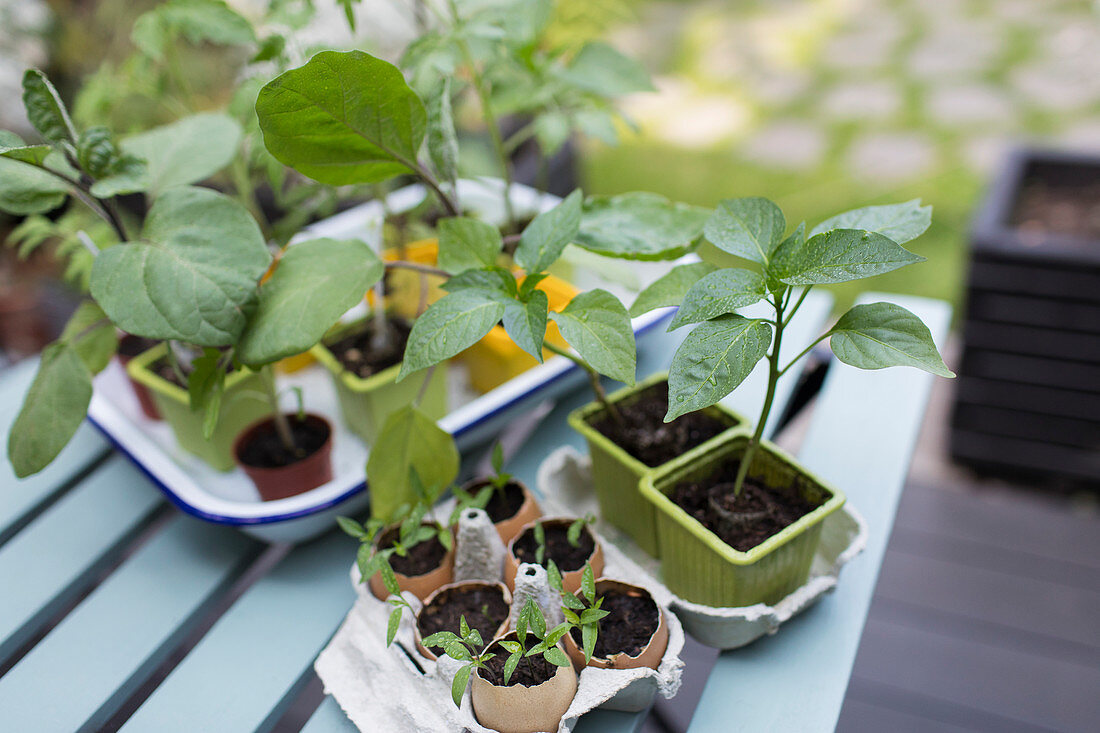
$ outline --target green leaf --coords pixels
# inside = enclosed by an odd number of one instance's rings
[[[883,235],[868,231],[847,229],[835,229],[811,237],[800,246],[796,243],[782,247],[776,251],[770,275],[789,285],[806,285],[839,283],[879,275],[925,259],[910,252]]]
[[[446,655],[458,661],[470,661],[472,656],[466,646],[458,641],[444,643],[444,648]]]
[[[452,684],[452,698],[456,707],[461,707],[461,701],[466,689],[469,677],[473,668],[472,665],[467,665],[460,668],[455,674]]]
[[[629,259],[650,260],[675,259],[694,248],[702,236],[704,224],[710,215],[710,210],[671,201],[657,194],[642,192],[634,192],[611,197],[593,196],[585,202],[576,244],[602,255]]]
[[[23,478],[44,469],[67,444],[85,417],[92,394],[91,374],[75,348],[64,342],[54,342],[43,351],[37,374],[25,398],[21,409],[12,426],[8,441],[8,453],[15,476]]]
[[[238,347],[238,357],[243,363],[255,367],[303,352],[319,342],[326,332],[343,314],[362,300],[367,292],[383,275],[383,264],[369,245],[359,240],[337,240],[325,238],[298,243],[288,247],[271,276],[260,288],[258,307],[242,334]]]
[[[398,630],[402,615],[403,609],[402,607],[397,607],[391,612],[387,627],[386,645],[390,646],[394,639]]]
[[[583,610],[585,607],[584,603],[573,594],[571,593],[567,593],[563,595],[563,605],[570,609],[577,610]]]
[[[347,534],[362,541],[368,539],[368,534],[364,528],[357,522],[347,517],[337,516],[337,525]]]
[[[94,182],[89,190],[93,196],[104,199],[145,190],[149,183],[148,167],[145,161],[127,153],[116,159],[111,169],[110,174]]]
[[[945,365],[935,345],[929,330],[919,318],[905,308],[891,303],[880,302],[855,306],[842,316],[829,332],[831,349],[840,361],[862,369],[878,369],[895,366],[911,366],[941,376],[950,378],[956,376]]]
[[[522,658],[521,654],[517,653],[513,653],[505,662],[503,673],[504,684],[507,686],[511,678],[511,677]]]
[[[466,640],[470,633],[470,628],[467,622],[463,613],[460,617],[460,635],[463,640]]]
[[[536,139],[543,155],[548,157],[556,154],[570,137],[570,120],[563,112],[555,109],[539,114],[534,121],[534,130]]]
[[[777,205],[768,199],[756,197],[723,200],[705,225],[705,235],[710,242],[723,251],[758,263],[768,268],[773,252],[783,240],[786,228],[785,217]]]
[[[422,639],[422,644],[426,647],[445,647],[446,644],[460,641],[459,637],[451,631],[441,631],[430,635]]]
[[[86,129],[81,133],[77,147],[77,158],[82,168],[93,177],[98,178],[106,176],[119,153],[108,128],[97,126]]]
[[[250,22],[233,10],[222,0],[171,0],[136,18],[130,38],[141,51],[156,60],[164,60],[166,47],[171,44],[176,36],[181,36],[193,44],[210,43],[227,46],[253,44],[256,39]]]
[[[204,406],[215,387],[219,374],[224,380],[224,371],[218,368],[221,355],[220,350],[213,348],[207,348],[202,355],[192,361],[192,371],[188,376],[188,383],[189,405],[192,411],[197,410]]]
[[[890,205],[871,206],[853,210],[832,217],[818,224],[811,232],[810,237],[835,229],[865,230],[877,233],[899,244],[903,244],[914,239],[924,233],[931,224],[932,206],[920,206],[920,199],[915,199],[908,202]]]
[[[518,641],[502,640],[497,643],[503,648],[510,653],[522,653],[522,647]]]
[[[543,362],[542,346],[546,331],[549,303],[546,293],[536,289],[529,294],[527,302],[513,301],[506,304],[503,316],[503,323],[505,330],[514,343],[536,359],[539,364]]]
[[[318,54],[302,67],[286,72],[264,87],[257,100],[257,112],[267,148],[279,161],[320,182],[336,185],[378,182],[409,171],[416,166],[416,155],[424,138],[427,118],[423,104],[406,82],[400,70],[392,64],[359,51],[343,52],[325,51]]]
[[[66,142],[76,145],[78,137],[68,112],[56,89],[43,72],[36,69],[28,69],[24,74],[22,83],[23,89],[23,100],[27,116],[32,125],[44,139],[52,143]]]
[[[586,563],[582,576],[581,591],[589,604],[594,603],[595,595],[595,589],[594,574],[590,563]],[[585,619],[582,614],[582,621]]]
[[[688,324],[709,320],[718,316],[733,313],[737,309],[757,302],[766,296],[767,288],[763,276],[756,272],[739,268],[725,268],[707,275],[694,284],[687,294],[668,328],[671,331]]]
[[[409,469],[415,466],[421,479],[428,485],[449,485],[457,475],[459,463],[458,451],[450,434],[438,427],[434,421],[414,406],[409,405],[397,410],[388,417],[368,457],[367,474],[370,484],[372,516],[390,522],[401,505],[414,501],[414,493],[409,481]]]
[[[598,622],[609,614],[609,611],[596,608],[589,608],[582,612],[579,619],[581,624],[592,624]]]
[[[466,289],[482,290],[487,297],[498,299],[502,304],[506,304],[518,296],[519,292],[517,288],[515,276],[503,267],[497,266],[469,269],[453,276],[443,283],[441,288],[449,292],[456,292]]]
[[[560,256],[562,251],[577,235],[580,223],[582,198],[581,192],[578,188],[551,210],[539,214],[524,230],[514,256],[516,263],[529,273],[543,272]]]
[[[640,91],[656,91],[648,73],[642,65],[633,59],[624,55],[608,44],[601,41],[591,41],[585,45],[575,57],[565,73],[565,77],[576,87],[607,97],[613,97]]]
[[[449,77],[445,77],[436,94],[432,96],[427,107],[427,146],[432,163],[441,179],[452,183],[456,180],[459,150],[451,102],[451,81]]]
[[[237,153],[242,135],[241,125],[228,115],[217,113],[201,113],[125,138],[120,144],[123,151],[146,162],[147,166],[143,186],[153,197],[171,187],[200,182],[212,176],[230,163]]]
[[[748,375],[756,364],[766,353],[771,342],[772,328],[767,322],[730,314],[704,322],[692,330],[674,354],[669,371],[669,408],[664,420],[668,422],[684,414],[713,405],[735,389]]]
[[[630,317],[637,317],[657,308],[680,305],[691,288],[703,277],[718,269],[713,265],[705,262],[698,262],[675,266],[668,272],[653,282],[640,292],[629,311]]]
[[[487,334],[491,328],[501,320],[505,310],[504,304],[491,294],[479,289],[464,289],[449,294],[432,304],[414,323],[409,336],[404,357],[398,377],[398,381],[415,372],[450,358],[467,349]]]
[[[101,308],[89,299],[81,303],[66,324],[59,340],[66,343],[74,349],[92,375],[97,374],[107,366],[117,349],[118,339],[114,328]]]
[[[108,247],[96,257],[91,276],[91,293],[113,322],[126,332],[150,338],[179,340],[200,346],[217,346],[235,343],[257,301],[257,284],[271,260],[257,223],[238,202],[208,189],[178,187],[165,192],[155,201],[145,221],[140,241]]]
[[[0,209],[13,215],[22,216],[42,213],[55,209],[65,202],[71,187],[60,179],[33,165],[7,157],[0,157]]]
[[[571,666],[571,662],[566,654],[559,647],[555,646],[542,653],[545,660],[559,667],[567,667]]]
[[[529,613],[529,629],[537,638],[542,639],[546,633],[546,629],[545,618],[541,608],[535,603],[533,599],[529,598],[528,602],[531,606]]]
[[[472,269],[494,266],[503,247],[502,239],[499,231],[495,226],[479,220],[463,217],[441,219],[439,226],[439,249],[438,266],[449,273],[456,274]]]
[[[384,586],[390,594],[396,595],[400,595],[401,589],[391,564],[388,561],[380,563],[379,569]]]
[[[37,166],[41,166],[52,148],[48,145],[37,145],[27,146],[23,140],[15,133],[5,130],[0,130],[0,156]]]
[[[600,288],[580,293],[560,312],[551,312],[550,316],[557,324],[564,338],[579,354],[585,361],[600,373],[628,385],[634,385],[636,365],[636,349],[629,315],[620,301],[610,293]]]
[[[594,653],[594,649],[598,635],[598,626],[594,624],[588,624],[581,627],[582,639],[582,647],[585,659],[587,664],[591,659]]]
[[[554,561],[552,559],[547,562],[546,568],[548,577],[548,583],[550,588],[560,593],[562,592],[563,584],[562,576],[560,570]]]

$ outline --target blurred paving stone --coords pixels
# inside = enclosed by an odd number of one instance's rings
[[[886,81],[867,81],[843,84],[828,91],[823,98],[821,108],[823,113],[828,117],[835,120],[882,120],[893,116],[901,107],[901,94],[893,83]]]
[[[1100,119],[1093,118],[1078,123],[1069,127],[1058,136],[1059,143],[1064,147],[1073,148],[1094,152],[1100,152]]]
[[[927,172],[936,161],[936,148],[929,138],[921,133],[909,132],[905,133],[876,133],[857,139],[848,151],[848,164],[853,176],[875,182],[894,182],[917,177]]]
[[[741,146],[742,155],[748,160],[793,170],[812,168],[820,164],[823,159],[827,144],[826,133],[813,123],[792,120],[783,120],[772,124],[748,139]]]
[[[1011,126],[1016,122],[1015,107],[1009,98],[1001,91],[994,87],[984,84],[963,84],[934,89],[929,92],[927,99],[927,111],[935,121],[949,125],[971,125],[975,123],[993,123],[1003,126]]]
[[[1079,109],[1100,100],[1100,78],[1095,71],[1068,60],[1059,62],[1047,61],[1018,68],[1011,75],[1011,82],[1017,91],[1030,103],[1053,111],[1064,112]]]
[[[834,38],[827,42],[821,55],[821,61],[826,67],[841,70],[870,70],[883,68],[890,62],[895,48],[901,36],[900,28],[897,32],[886,32],[874,29],[848,33]]]
[[[934,32],[920,41],[909,56],[908,70],[919,79],[935,81],[948,77],[973,76],[985,71],[992,66],[1003,47],[1002,35],[986,23],[969,22],[950,25]]]
[[[996,171],[999,165],[1003,162],[1005,154],[1015,142],[1010,138],[1002,135],[977,136],[969,140],[963,145],[963,157],[970,167],[983,174],[989,175]],[[1015,144],[1022,144],[1023,140],[1016,140]]]

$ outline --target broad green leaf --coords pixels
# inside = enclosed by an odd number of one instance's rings
[[[75,348],[63,342],[54,342],[43,351],[38,370],[9,434],[8,453],[14,473],[20,479],[44,469],[65,447],[84,419],[92,394],[91,374]]]
[[[569,138],[570,130],[570,120],[562,111],[554,109],[540,114],[534,120],[534,127],[535,137],[544,156],[552,156],[556,154]]]
[[[218,366],[221,358],[221,352],[214,348],[205,348],[203,354],[193,360],[191,364],[191,371],[187,380],[190,409],[194,411],[201,409],[206,405],[218,382],[224,381],[225,371]]]
[[[46,157],[52,148],[48,145],[33,145],[29,146],[15,133],[5,130],[0,130],[0,156],[38,166],[42,165]]]
[[[120,144],[124,152],[147,162],[144,187],[153,197],[171,187],[201,182],[213,175],[230,163],[236,155],[242,134],[241,125],[228,115],[217,113],[202,113],[126,138]]]
[[[514,343],[536,359],[539,363],[543,363],[542,346],[546,331],[549,304],[546,293],[539,290],[532,291],[527,302],[512,301],[505,306],[503,321],[505,330]]]
[[[118,340],[114,327],[100,307],[89,299],[80,304],[66,324],[59,339],[74,349],[91,374],[97,374],[107,366],[117,349]]]
[[[461,701],[466,689],[469,677],[473,668],[473,665],[467,665],[458,669],[452,682],[452,698],[454,703],[457,707],[461,707]]]
[[[650,260],[674,259],[693,249],[701,238],[704,225],[710,215],[710,210],[671,201],[657,194],[642,192],[633,192],[611,197],[593,196],[586,201],[582,214],[580,229],[576,239],[577,244],[598,254],[629,259]]]
[[[696,262],[673,267],[670,271],[653,282],[640,292],[629,311],[630,317],[637,317],[657,308],[680,305],[689,291],[700,279],[716,270],[714,265],[704,262]]]
[[[471,288],[450,293],[434,303],[415,321],[408,340],[404,357],[398,377],[398,381],[415,372],[450,358],[467,349],[487,334],[491,328],[499,322],[504,314],[505,305],[491,293],[481,289]]]
[[[555,646],[543,652],[543,657],[549,662],[559,667],[567,667],[571,666],[571,662],[565,652],[561,650],[561,648]]]
[[[557,260],[565,246],[572,242],[577,236],[581,215],[582,194],[578,188],[554,208],[538,215],[524,230],[514,256],[516,263],[529,273],[535,273],[544,271]]]
[[[257,112],[267,148],[279,161],[320,182],[336,185],[378,182],[409,171],[416,167],[417,153],[424,138],[427,119],[424,105],[408,85],[400,70],[392,64],[359,51],[343,52],[325,51],[318,54],[302,67],[285,72],[261,90],[257,103]]]
[[[28,69],[24,74],[22,83],[23,89],[23,100],[27,116],[32,125],[44,139],[52,143],[68,142],[75,145],[78,137],[68,112],[56,89],[43,72],[36,69]]]
[[[243,363],[256,367],[303,352],[315,345],[342,315],[362,300],[367,292],[383,275],[384,266],[370,246],[359,240],[336,240],[325,238],[298,243],[288,247],[271,276],[260,288],[258,307],[242,334],[238,347],[238,357]]]
[[[763,276],[756,272],[740,268],[726,268],[708,274],[693,285],[685,297],[673,320],[668,327],[670,331],[688,324],[709,320],[718,316],[733,313],[738,308],[753,304],[767,295],[767,289]]]
[[[151,338],[180,340],[200,346],[220,346],[234,343],[244,329],[257,300],[257,283],[271,261],[258,225],[238,202],[208,189],[176,187],[157,197],[146,218],[140,240],[107,248],[96,257],[91,276],[91,294],[115,324],[126,332]]]
[[[145,161],[127,153],[116,160],[109,175],[94,182],[90,190],[93,196],[103,199],[125,194],[143,191],[148,187],[149,179],[148,167]]]
[[[419,409],[410,405],[394,412],[388,417],[375,444],[371,446],[366,469],[370,487],[372,517],[390,522],[402,504],[410,504],[415,501],[415,493],[410,481],[410,468],[415,466],[422,481],[429,486],[449,485],[458,473],[459,456],[452,437]]]
[[[388,622],[387,628],[386,645],[390,646],[394,639],[398,630],[402,615],[403,609],[402,607],[395,607],[391,613]]]
[[[835,229],[809,238],[799,247],[795,242],[776,251],[769,274],[778,280],[789,285],[806,285],[839,283],[878,275],[925,259],[911,252],[882,235],[869,231],[846,229]]]
[[[445,77],[438,91],[429,101],[427,108],[427,147],[433,164],[440,178],[453,184],[457,177],[457,167],[459,150],[451,102],[451,82],[449,77]]]
[[[870,206],[845,212],[830,218],[817,225],[810,233],[811,237],[833,229],[850,229],[871,231],[882,235],[898,244],[903,244],[914,239],[924,233],[930,227],[932,206],[920,206],[920,199],[914,199],[908,202],[890,205]]]
[[[585,135],[610,145],[616,145],[619,140],[618,132],[615,126],[615,115],[609,110],[588,107],[577,110],[573,116],[573,121],[576,127]]]
[[[60,179],[30,164],[6,157],[0,157],[0,210],[19,216],[24,216],[47,212],[63,204],[70,190],[70,186]]]
[[[732,313],[702,323],[691,331],[674,354],[669,371],[669,408],[664,420],[668,422],[684,414],[713,405],[734,390],[749,374],[758,361],[765,355],[771,342],[772,328],[766,321],[748,319]]]
[[[608,44],[601,41],[591,41],[585,45],[575,57],[565,73],[566,78],[576,87],[607,97],[613,97],[640,91],[656,91],[648,73],[642,65],[633,59],[624,55]]]
[[[756,197],[723,200],[705,225],[706,239],[723,251],[758,263],[768,268],[774,251],[783,240],[786,228],[785,217],[777,205],[768,199]]]
[[[512,273],[500,266],[494,266],[475,269],[469,269],[451,277],[441,285],[442,289],[452,293],[467,289],[479,290],[484,292],[488,297],[498,298],[504,304],[519,296],[519,290],[516,284],[516,278]],[[528,280],[537,276],[528,276]]]
[[[499,230],[494,226],[480,220],[464,217],[442,219],[439,223],[439,248],[438,267],[452,274],[457,274],[469,269],[494,266],[503,246]]]
[[[175,36],[181,36],[193,44],[200,44],[206,42],[225,46],[250,44],[256,41],[255,34],[249,21],[232,9],[222,0],[170,0],[142,15],[135,21],[131,36],[132,42],[146,54],[158,60],[164,59],[166,47]]]
[[[636,348],[629,315],[620,301],[610,293],[600,288],[580,293],[560,312],[551,312],[550,316],[557,324],[564,338],[586,362],[600,373],[628,385],[634,385],[636,365]]]
[[[840,361],[862,369],[878,369],[895,366],[911,366],[944,377],[955,377],[954,373],[946,367],[926,325],[906,308],[890,303],[881,302],[855,306],[842,316],[829,332],[831,349]]]

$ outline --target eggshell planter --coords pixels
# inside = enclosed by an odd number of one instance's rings
[[[603,412],[604,406],[598,402],[592,402],[572,412],[568,418],[570,426],[585,438],[592,461],[593,482],[603,517],[630,536],[638,546],[654,557],[661,557],[654,504],[644,498],[640,490],[641,480],[661,468],[648,466],[592,426],[590,421]],[[727,424],[727,430],[685,453],[683,458],[689,461],[705,454],[708,449],[735,432],[745,432],[749,423],[743,416],[719,404],[702,410],[707,414]],[[652,385],[667,382],[667,373],[658,373],[632,387],[617,391],[609,396],[609,401],[617,405],[628,405]]]
[[[644,477],[641,484],[642,494],[655,508],[664,579],[670,590],[685,600],[710,606],[735,607],[776,603],[806,583],[822,531],[822,522],[845,504],[844,495],[800,466],[796,460],[768,441],[763,441],[755,455],[747,476],[767,486],[792,486],[818,507],[748,551],[736,551],[671,500],[668,495],[680,482],[702,480],[715,474],[723,462],[739,461],[751,436],[735,433],[724,437],[701,453],[686,454]]]
[[[635,655],[631,656],[623,653],[613,654],[607,657],[593,656],[586,664],[583,651],[577,644],[569,632],[562,639],[563,646],[578,671],[587,666],[603,669],[628,669],[646,667],[652,669],[657,669],[667,649],[669,638],[669,625],[665,612],[659,603],[653,600],[658,612],[658,625],[647,644]],[[643,596],[652,600],[651,594],[643,588],[615,580],[603,578],[596,581],[596,596],[600,597],[611,591],[630,595]]]
[[[524,526],[533,522],[543,514],[534,495],[526,485],[514,477],[510,482],[521,487],[524,497],[524,501],[516,512],[510,517],[493,523],[501,539],[506,546],[521,532]],[[472,495],[476,493],[491,482],[487,479],[476,479],[467,483],[463,488]]]
[[[514,545],[519,538],[537,523],[531,522],[522,527],[521,531],[509,542],[504,564],[504,582],[512,590],[515,585],[515,581],[521,562],[514,553]],[[592,537],[594,544],[594,549],[588,560],[595,578],[603,574],[604,560],[603,551],[599,538],[592,532],[590,527],[585,527],[584,531]],[[584,568],[584,564],[579,568],[568,571],[561,571],[563,591],[575,592],[580,589]],[[573,522],[575,518],[558,517],[540,520],[544,525],[557,525],[566,527]]]
[[[452,583],[453,577],[455,554],[453,548],[447,551],[439,565],[431,570],[420,575],[408,576],[396,571],[394,573],[399,587],[402,592],[408,591],[423,601],[442,586]],[[380,572],[376,572],[368,581],[369,587],[374,596],[380,600],[385,600],[390,594],[383,581]],[[379,538],[383,537],[390,527],[379,533]]]
[[[452,583],[439,587],[426,598],[422,607],[417,613],[413,628],[416,647],[420,654],[430,660],[436,660],[438,656],[422,644],[423,639],[419,625],[420,616],[427,608],[440,603],[445,603],[448,595],[470,588],[485,587],[499,589],[503,596],[505,603],[511,605],[512,597],[507,587],[502,583],[498,582],[494,583],[486,581],[464,581],[462,582]],[[493,634],[491,638],[496,638],[506,633],[509,625],[508,616],[505,619]],[[488,638],[482,640],[488,642]]]
[[[331,458],[333,429],[326,419],[316,414],[306,414],[304,420],[316,429],[322,429],[327,432],[327,437],[320,447],[300,460],[281,467],[250,466],[241,459],[242,453],[260,431],[270,430],[273,420],[270,416],[257,422],[240,434],[234,442],[234,455],[238,464],[252,481],[264,501],[278,500],[299,494],[331,481],[333,475]],[[288,420],[297,420],[297,414],[287,414]]]
[[[204,411],[191,409],[187,390],[158,376],[149,368],[167,353],[167,344],[161,344],[132,359],[126,366],[127,374],[135,381],[148,389],[162,418],[172,429],[176,440],[180,447],[198,457],[219,471],[231,471],[236,465],[233,450],[234,441],[243,430],[270,413],[270,407],[263,395],[264,386],[261,375],[246,368],[233,372],[226,377],[221,409],[218,421],[209,440],[203,436]]]
[[[480,676],[481,670],[475,670],[470,679],[472,707],[478,722],[501,733],[534,733],[557,730],[562,718],[569,709],[578,688],[577,674],[572,667],[557,667],[554,675],[543,683],[529,687],[519,684],[499,686],[490,683]],[[514,638],[516,634],[510,633],[503,638],[508,639]]]

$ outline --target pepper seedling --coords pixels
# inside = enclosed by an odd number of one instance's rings
[[[562,611],[565,618],[572,626],[580,629],[582,636],[582,649],[586,664],[591,660],[598,637],[600,621],[610,613],[602,608],[603,598],[596,595],[594,574],[590,563],[586,563],[582,578],[579,597],[575,594],[562,591],[560,574],[557,575],[557,585],[552,587],[562,593]]]
[[[422,644],[427,648],[441,648],[446,656],[464,664],[457,670],[451,686],[452,698],[456,707],[461,707],[461,699],[465,692],[470,676],[474,669],[485,669],[487,661],[496,655],[487,651],[487,647],[477,629],[469,627],[463,614],[460,618],[460,636],[451,631],[440,631],[423,639]]]
[[[510,654],[504,665],[503,675],[505,686],[509,683],[511,677],[519,663],[524,659],[540,655],[549,663],[559,667],[566,667],[570,665],[568,657],[557,645],[561,638],[568,632],[570,625],[565,622],[548,631],[542,610],[533,598],[528,598],[517,617],[516,628],[517,641],[502,640],[498,643]],[[536,644],[528,646],[528,636],[539,640]]]

